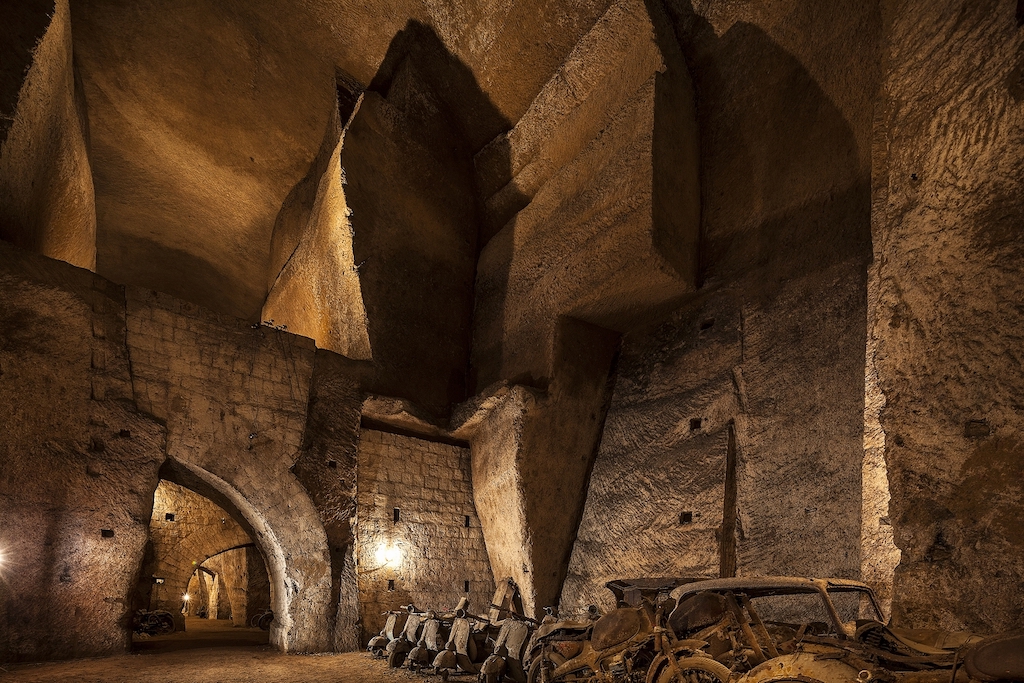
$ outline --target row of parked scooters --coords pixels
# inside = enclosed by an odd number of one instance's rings
[[[463,597],[455,608],[450,610],[421,610],[413,605],[387,613],[387,620],[381,633],[370,640],[368,650],[376,657],[386,658],[390,668],[404,667],[416,672],[439,674],[445,681],[452,675],[475,675],[481,683],[496,683],[500,681],[526,682],[523,660],[530,637],[537,623],[524,615],[520,594],[514,581],[510,578],[498,586],[487,616],[479,616],[468,613],[468,598]]]

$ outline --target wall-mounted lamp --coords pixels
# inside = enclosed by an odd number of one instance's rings
[[[190,595],[187,593],[186,592],[183,596],[183,600],[187,602],[188,601],[190,600]]]
[[[378,565],[394,568],[398,568],[401,564],[403,557],[401,549],[396,545],[389,545],[385,543],[381,543],[378,547],[375,553],[375,558]]]

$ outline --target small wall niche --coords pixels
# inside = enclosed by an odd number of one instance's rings
[[[471,524],[471,518],[469,515],[465,515],[467,516],[464,516],[464,527],[466,528],[470,528]]]
[[[113,538],[115,534],[113,530],[109,529],[101,529],[101,537],[104,538]]]
[[[470,591],[470,581],[465,579],[464,584],[464,592],[469,593]]]
[[[326,464],[327,464],[327,467],[333,469],[337,469],[337,465],[338,465],[336,460],[328,460]]]
[[[693,523],[693,511],[683,511],[679,513],[679,525],[686,525]]]
[[[175,513],[173,512],[167,512],[164,517],[165,521],[170,522],[174,522],[175,520]]]
[[[401,515],[400,508],[395,507],[393,510],[393,522],[397,523],[398,522],[400,521]]]
[[[702,426],[702,418],[690,418],[690,431],[693,432],[700,430]]]
[[[393,579],[389,579],[388,582],[388,591],[394,591],[395,589],[395,580]]]
[[[700,331],[705,331],[710,329],[714,326],[715,322],[715,318],[709,318],[701,322],[700,327]]]

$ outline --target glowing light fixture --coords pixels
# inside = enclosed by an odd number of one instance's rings
[[[375,559],[379,565],[395,568],[400,567],[403,557],[401,549],[397,546],[389,545],[385,543],[381,543],[378,547],[375,553]]]
[[[190,595],[187,593],[186,592],[183,596],[183,600],[185,601],[189,601],[190,599]]]

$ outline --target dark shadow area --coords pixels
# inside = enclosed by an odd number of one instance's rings
[[[0,146],[5,141],[14,119],[19,95],[33,61],[33,51],[46,32],[55,11],[55,0],[20,1],[0,3]]]
[[[378,72],[369,85],[347,131],[342,155],[347,181],[346,200],[352,212],[353,251],[368,321],[368,331],[375,369],[372,392],[409,399],[443,423],[452,406],[474,392],[467,381],[481,213],[472,157],[480,147],[510,126],[478,84],[471,70],[447,49],[432,27],[412,20],[393,39]]]
[[[229,620],[214,620],[196,617],[185,617],[186,630],[166,635],[147,637],[134,636],[132,644],[132,652],[136,653],[149,654],[206,648],[229,647],[247,647],[255,649],[269,649],[269,632],[256,628],[247,627],[243,628],[234,627]]]
[[[871,258],[870,209],[870,169],[860,163],[859,146],[870,144],[868,139],[858,141],[855,131],[799,59],[778,45],[758,26],[738,21],[720,37],[688,0],[668,0],[666,5],[690,68],[696,92],[698,124],[701,135],[701,189],[702,219],[699,282],[723,282],[758,269],[768,292],[785,280],[826,269],[853,257],[867,263]],[[863,77],[878,82],[877,63]]]
[[[96,273],[118,283],[134,285],[166,293],[173,292],[173,296],[192,302],[198,302],[216,312],[242,318],[250,322],[258,322],[261,313],[264,282],[244,284],[250,291],[240,293],[240,283],[206,259],[137,235],[106,230],[98,232]],[[160,261],[165,266],[156,274],[148,264]],[[240,309],[245,306],[244,315]]]

